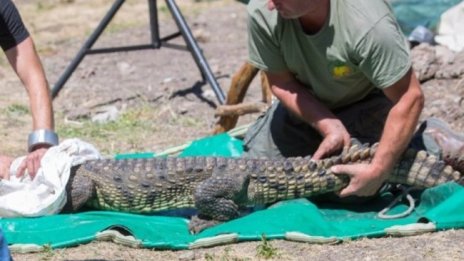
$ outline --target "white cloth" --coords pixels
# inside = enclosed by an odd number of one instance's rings
[[[27,174],[20,178],[16,177],[16,171],[25,156],[17,158],[14,160],[10,168],[10,180],[1,180],[0,185],[0,217],[28,217],[48,215],[57,213],[62,209],[66,202],[66,195],[65,188],[70,176],[70,171],[71,167],[82,163],[88,160],[101,158],[99,151],[92,145],[77,139],[69,139],[64,141],[57,146],[51,147],[45,154],[41,161],[41,165],[33,181]]]
[[[435,41],[440,44],[446,46],[450,49],[457,52],[464,50],[464,1],[459,4],[451,8],[442,14],[440,20],[437,30],[437,36],[435,36]]]

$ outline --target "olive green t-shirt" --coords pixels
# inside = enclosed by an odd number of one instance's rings
[[[330,0],[330,9],[328,17],[322,29],[315,34],[309,35],[304,32],[298,19],[283,19],[276,10],[268,11],[267,0],[251,0],[247,8],[249,16],[248,21],[249,33],[248,46],[250,63],[262,70],[271,72],[288,71],[292,72],[298,81],[310,88],[316,97],[330,108],[335,108],[350,104],[363,98],[375,88],[383,89],[395,83],[405,75],[411,66],[411,62],[408,44],[397,23],[388,4],[382,0]]]

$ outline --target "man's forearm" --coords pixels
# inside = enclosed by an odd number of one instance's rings
[[[46,129],[53,130],[54,126],[53,111],[51,103],[51,98],[47,86],[43,87],[32,88],[34,89],[41,89],[34,93],[30,92],[29,96],[33,122],[33,129]]]
[[[308,89],[307,89],[298,82],[288,82],[283,86],[279,86],[271,85],[271,89],[273,93],[282,103],[287,109],[317,130],[324,136],[326,134],[330,132],[330,128],[334,126],[333,121],[340,122],[340,120],[324,105],[313,96]]]
[[[54,125],[53,112],[51,98],[49,89],[48,84],[39,61],[36,56],[36,62],[32,63],[34,66],[31,65],[28,76],[24,77],[24,84],[28,92],[33,122],[33,129],[47,129],[54,130]]]
[[[312,94],[309,90],[296,80],[292,74],[288,72],[281,72],[283,73],[268,74],[269,82],[273,93],[289,111],[314,128],[322,136],[322,140],[317,149],[312,155],[313,159],[320,159],[330,155],[339,151],[344,147],[350,145],[350,135],[340,119],[339,119],[322,103],[315,97]]]
[[[381,172],[385,173],[392,168],[402,153],[408,145],[415,130],[422,110],[424,105],[424,98],[420,88],[419,83],[415,81],[414,74],[412,86],[408,90],[396,103],[391,110],[387,118],[382,136],[380,140],[379,146],[375,156],[372,162]]]
[[[7,51],[6,53],[11,65],[23,83],[28,93],[33,121],[33,129],[53,129],[54,125],[51,99],[47,81],[39,58],[36,52],[31,38],[29,37],[15,47]]]

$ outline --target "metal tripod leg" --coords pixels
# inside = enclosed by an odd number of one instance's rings
[[[209,66],[191,32],[186,22],[174,0],[165,0],[168,7],[191,53],[196,63],[202,74],[203,78],[205,78],[213,89],[221,105],[225,103],[225,96],[223,92],[220,88]]]
[[[55,98],[66,82],[88,52],[101,34],[107,26],[114,16],[119,9],[126,0],[116,0],[115,2],[107,13],[102,20],[95,30],[81,48],[78,53],[67,68],[53,88],[51,92],[52,98]]]
[[[203,80],[206,79],[213,89],[220,104],[224,104],[225,100],[225,96],[222,90],[219,86],[213,74],[189,28],[174,0],[165,0],[180,32],[169,35],[163,38],[159,38],[159,28],[156,4],[156,0],[148,0],[150,16],[150,25],[152,44],[119,47],[95,49],[91,49],[94,44],[110,22],[125,1],[126,0],[116,0],[110,9],[94,31],[81,48],[78,53],[56,83],[51,92],[54,99],[66,82],[86,55],[90,54],[105,53],[121,51],[128,51],[146,49],[153,49],[160,48],[165,43],[165,46],[180,49],[174,45],[168,45],[166,42],[178,36],[182,35],[189,51],[192,55],[202,75]]]

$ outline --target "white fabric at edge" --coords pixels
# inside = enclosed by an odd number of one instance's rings
[[[77,139],[67,139],[57,146],[51,147],[46,153],[41,161],[41,167],[33,181],[27,174],[22,178],[16,178],[16,171],[19,165],[26,156],[16,158],[13,162],[10,168],[10,180],[1,180],[0,185],[0,217],[30,217],[48,215],[58,213],[66,203],[66,195],[65,188],[69,178],[71,167],[82,163],[88,160],[101,158],[99,151],[92,145]]]
[[[451,8],[442,14],[440,20],[437,30],[437,36],[435,36],[435,41],[440,44],[446,46],[450,49],[457,52],[464,50],[464,28],[463,24],[464,18],[464,0],[461,3]]]

